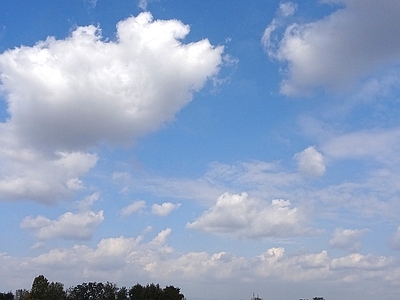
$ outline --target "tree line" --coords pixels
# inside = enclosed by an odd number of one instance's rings
[[[184,295],[180,293],[180,288],[169,286],[162,288],[157,284],[152,283],[143,286],[138,283],[130,288],[124,287],[119,288],[117,285],[111,282],[102,283],[92,282],[84,283],[65,289],[63,284],[59,282],[49,282],[43,275],[39,275],[34,279],[30,290],[22,289],[16,290],[15,295],[11,292],[5,293],[0,293],[0,300],[185,300]]]

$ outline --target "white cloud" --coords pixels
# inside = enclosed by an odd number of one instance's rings
[[[66,40],[57,40],[50,37],[32,47],[21,47],[9,50],[0,55],[1,88],[7,96],[10,119],[6,124],[17,135],[20,140],[40,148],[45,147],[52,149],[85,149],[101,142],[128,144],[134,141],[137,137],[156,129],[166,121],[172,121],[176,113],[192,99],[192,94],[203,87],[207,79],[217,74],[222,60],[223,47],[214,47],[206,40],[185,44],[180,42],[189,32],[189,27],[176,20],[153,20],[151,13],[143,13],[119,22],[117,28],[116,41],[103,41],[99,29],[94,26],[77,27]]]
[[[333,137],[324,143],[323,148],[324,152],[331,157],[338,159],[355,158],[360,159],[368,159],[373,158],[379,161],[391,164],[397,160],[397,154],[400,150],[400,128],[393,128],[395,129],[361,131],[340,135]]]
[[[211,233],[232,235],[239,238],[249,238],[278,237],[288,237],[306,234],[310,231],[304,227],[305,217],[297,208],[290,208],[290,202],[286,200],[272,200],[271,204],[267,205],[263,202],[259,200],[249,198],[245,192],[240,195],[226,193],[219,197],[215,205],[205,212],[193,222],[187,224],[187,228],[195,229]]]
[[[297,4],[296,4],[292,2],[281,2],[278,10],[275,17],[270,24],[265,30],[262,39],[262,43],[267,51],[272,56],[274,55],[275,47],[276,40],[272,38],[272,33],[284,24],[285,17],[286,18],[294,14],[297,9]]]
[[[92,168],[96,165],[98,158],[96,154],[77,152],[59,152],[54,155],[47,156],[34,150],[26,149],[13,149],[4,144],[0,148],[0,162],[2,165],[0,172],[0,199],[5,200],[23,200],[27,199],[45,203],[52,203],[69,196],[77,190],[84,188],[83,182],[78,177],[84,175]]]
[[[166,216],[170,214],[173,210],[177,209],[182,205],[179,203],[175,204],[168,202],[167,202],[160,205],[158,204],[153,204],[152,207],[152,214],[154,214],[160,216]]]
[[[89,196],[88,196],[81,200],[77,202],[77,207],[78,207],[80,211],[89,211],[91,207],[93,204],[94,203],[99,200],[100,194],[101,193],[97,192]]]
[[[337,258],[332,260],[330,264],[331,268],[335,270],[344,269],[354,269],[375,270],[385,268],[393,262],[393,258],[389,258],[384,256],[375,256],[371,254],[365,255],[358,253],[353,253],[343,257]]]
[[[316,147],[311,146],[301,152],[296,154],[294,158],[296,159],[298,168],[300,172],[306,176],[311,177],[321,176],[325,173],[326,169],[323,155],[314,148]]]
[[[97,192],[76,203],[79,209],[78,213],[67,212],[62,215],[56,220],[52,220],[40,215],[36,217],[29,216],[24,218],[20,225],[21,228],[33,231],[36,237],[41,240],[55,239],[59,238],[67,240],[89,240],[92,236],[96,228],[103,222],[104,218],[103,211],[95,212],[91,211],[90,208],[94,202],[98,201],[99,197],[99,193]]]
[[[51,220],[43,216],[31,217],[26,217],[20,224],[21,228],[26,229],[33,230],[38,238],[42,240],[59,238],[67,240],[89,240],[92,236],[94,231],[100,223],[102,223],[104,219],[103,211],[97,212],[88,211],[90,212],[84,212],[74,213],[68,212],[62,215],[56,220]]]
[[[354,229],[356,230],[339,228],[335,230],[332,239],[328,242],[331,247],[344,249],[352,252],[356,252],[360,250],[361,246],[361,242],[360,239],[367,233],[371,231],[368,229],[361,229],[363,230]]]
[[[162,0],[138,0],[139,4],[138,2],[138,7],[145,11],[147,10],[147,7],[150,3],[160,1]]]
[[[277,28],[275,20],[268,26],[263,38],[263,43],[270,57],[287,64],[287,71],[288,77],[282,82],[281,92],[287,95],[293,95],[307,93],[314,88],[320,86],[337,89],[343,88],[376,70],[389,65],[397,65],[400,61],[400,56],[397,50],[400,46],[400,30],[398,24],[398,16],[400,12],[400,5],[399,1],[386,0],[377,2],[373,0],[358,1],[350,0],[341,0],[339,1],[323,1],[343,5],[331,14],[320,20],[309,23],[293,23],[287,26],[283,36],[273,40],[271,36]]]
[[[50,37],[31,47],[23,46],[8,50],[0,55],[0,89],[6,100],[9,117],[4,123],[0,123],[0,193],[2,199],[12,200],[27,199],[42,202],[53,202],[85,187],[79,176],[85,175],[97,162],[97,155],[83,152],[103,144],[131,145],[137,137],[155,130],[167,121],[173,121],[176,113],[192,100],[193,93],[202,88],[208,79],[216,76],[222,63],[223,46],[213,47],[207,39],[185,45],[181,41],[189,32],[189,27],[176,20],[153,20],[151,13],[143,13],[135,17],[131,17],[118,23],[115,41],[102,40],[100,29],[94,26],[78,27],[64,41]]]
[[[121,215],[121,216],[125,217],[129,216],[135,212],[141,211],[146,208],[146,202],[142,200],[141,201],[137,201],[123,208],[120,213]]]
[[[267,278],[269,282],[278,279],[293,283],[298,282],[302,284],[324,280],[343,284],[351,278],[354,283],[361,283],[364,278],[374,279],[378,285],[397,283],[398,277],[394,275],[397,271],[393,258],[384,256],[364,255],[357,253],[343,257],[331,258],[326,250],[315,253],[308,252],[287,254],[284,248],[280,247],[269,248],[261,254],[252,256],[247,258],[223,251],[214,253],[198,252],[178,253],[167,244],[171,232],[170,228],[161,231],[150,241],[146,243],[141,237],[133,238],[120,237],[103,239],[94,248],[77,244],[70,248],[62,248],[54,249],[33,258],[16,258],[0,253],[0,261],[3,271],[21,280],[17,283],[7,282],[11,288],[18,284],[15,288],[22,286],[20,281],[26,281],[30,285],[35,270],[47,270],[52,274],[58,274],[57,277],[68,286],[89,280],[104,281],[112,279],[122,285],[131,285],[131,277],[140,282],[157,280],[158,282],[171,281],[182,284],[188,281],[194,281],[206,287],[217,282],[219,286],[224,280],[239,283],[257,283],[264,284]]]

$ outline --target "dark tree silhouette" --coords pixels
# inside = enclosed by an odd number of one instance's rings
[[[30,291],[22,289],[17,290],[14,298],[13,292],[5,293],[0,293],[0,300],[185,300],[184,295],[180,293],[180,289],[173,286],[167,286],[163,289],[157,284],[152,283],[143,286],[138,283],[129,289],[126,287],[118,288],[116,284],[108,282],[106,284],[94,282],[83,283],[69,288],[66,291],[63,284],[59,282],[50,282],[42,275],[38,275],[33,281],[32,286]]]

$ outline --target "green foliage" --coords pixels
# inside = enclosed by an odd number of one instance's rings
[[[9,293],[0,293],[0,300],[14,300],[14,296],[12,292],[7,292]]]
[[[90,282],[80,284],[65,290],[63,284],[59,282],[49,282],[43,275],[39,275],[34,280],[30,291],[22,289],[16,291],[15,296],[10,292],[6,294],[0,292],[0,300],[184,300],[184,295],[180,293],[180,289],[173,286],[168,286],[163,289],[157,284],[152,283],[143,286],[138,283],[129,289],[125,287],[118,288],[116,284],[110,282],[104,283]]]
[[[30,295],[28,290],[24,289],[20,289],[16,290],[15,296],[15,300],[30,300]]]
[[[49,282],[43,275],[39,275],[34,279],[31,290],[29,294],[29,300],[63,300],[66,298],[66,294],[64,290],[64,284],[57,282]],[[25,297],[24,300],[28,300]]]

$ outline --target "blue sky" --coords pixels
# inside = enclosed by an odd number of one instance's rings
[[[51,281],[61,281],[67,287],[89,281],[109,281],[128,286],[153,282],[180,287],[188,299],[249,299],[254,291],[267,300],[310,298],[321,295],[328,300],[378,298],[397,299],[400,289],[400,184],[400,127],[399,116],[400,48],[399,3],[389,0],[258,1],[199,1],[169,0],[135,1],[114,0],[28,1],[15,0],[0,3],[0,261],[1,291],[29,288],[35,275],[43,274]]]

